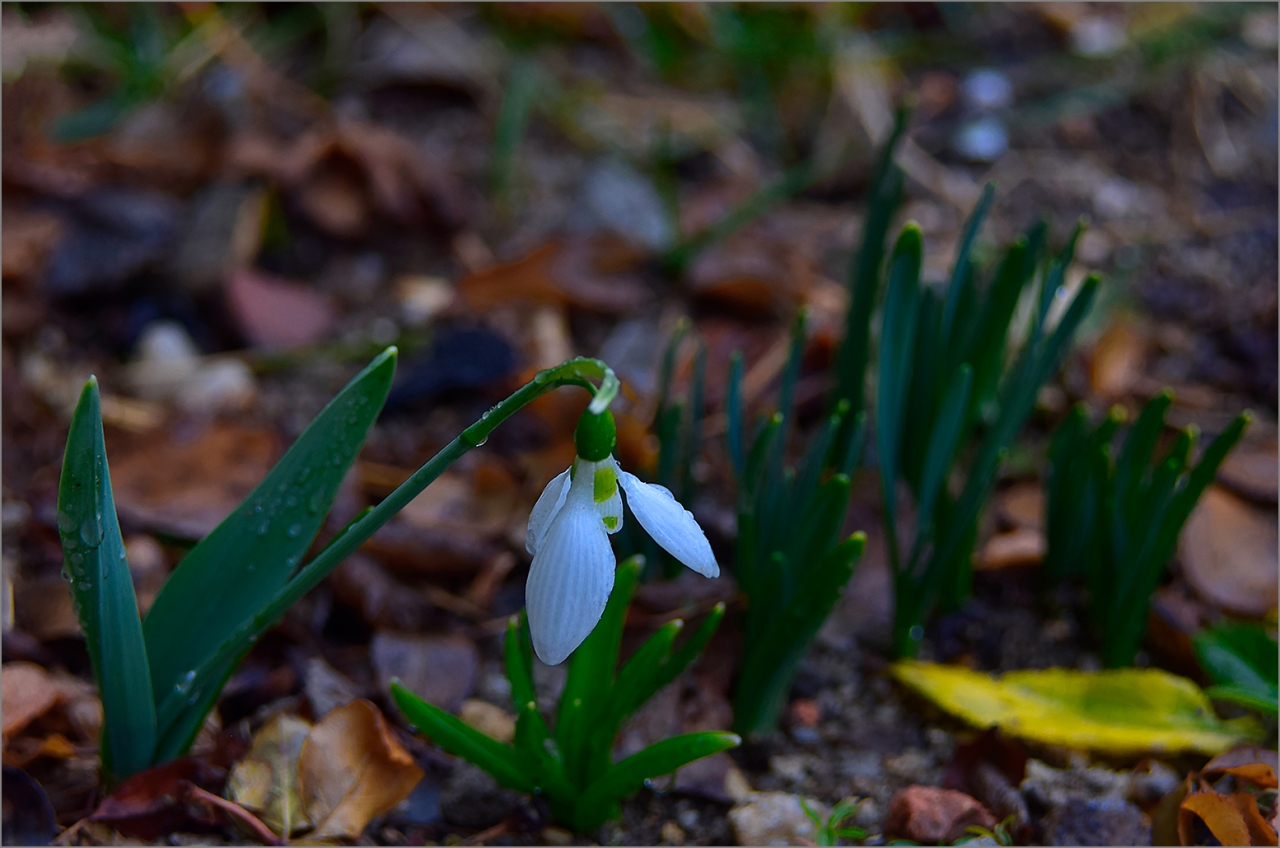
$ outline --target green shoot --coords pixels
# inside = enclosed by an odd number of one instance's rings
[[[1118,456],[1114,454],[1111,442],[1121,416],[1115,411],[1091,431],[1084,406],[1077,406],[1058,429],[1051,452],[1051,469],[1047,484],[1046,513],[1049,573],[1059,579],[1082,575],[1090,592],[1092,615],[1103,637],[1103,660],[1110,668],[1131,665],[1142,641],[1151,596],[1159,584],[1183,526],[1223,460],[1242,435],[1251,415],[1243,412],[1210,444],[1194,467],[1190,458],[1198,434],[1192,429],[1181,430],[1161,459],[1155,453],[1173,397],[1168,389],[1153,397],[1130,428]]]
[[[674,643],[684,624],[678,619],[666,623],[619,668],[618,652],[627,611],[641,567],[640,557],[633,557],[618,568],[613,591],[599,625],[573,654],[552,731],[537,706],[533,683],[533,651],[524,615],[509,620],[505,645],[507,670],[517,722],[514,745],[501,744],[393,683],[391,693],[410,723],[445,750],[490,772],[503,786],[544,797],[555,819],[580,833],[589,833],[620,814],[620,802],[654,778],[673,773],[681,766],[739,744],[739,736],[722,732],[692,733],[664,740],[615,764],[612,755],[614,741],[624,722],[657,691],[674,680],[706,645],[724,615],[724,605],[720,603],[686,642],[677,649]]]
[[[1053,327],[1048,326],[1052,302],[1065,294],[1063,284],[1082,225],[1076,229],[1063,251],[1041,271],[1045,224],[1041,221],[1009,249],[989,287],[979,287],[970,257],[974,239],[994,194],[989,185],[966,227],[945,297],[919,281],[924,242],[915,224],[906,225],[891,255],[880,345],[876,402],[876,430],[886,537],[895,579],[894,647],[899,656],[915,655],[925,622],[936,605],[959,606],[968,596],[972,573],[971,558],[979,519],[994,485],[999,464],[1032,411],[1039,390],[1057,368],[1092,301],[1099,280],[1089,277]],[[915,501],[917,520],[908,546],[902,550],[897,504],[899,484],[903,482]],[[1025,340],[1014,339],[1011,328],[1015,308],[1026,291],[1034,298],[1031,328]],[[1020,341],[1020,351],[1008,366],[1009,352]]]
[[[855,839],[865,839],[869,833],[863,828],[854,826],[845,828],[839,827],[845,820],[856,813],[861,803],[850,798],[842,799],[824,821],[820,814],[810,807],[803,795],[799,800],[806,815],[815,825],[817,829],[815,842],[819,846],[838,846],[840,838]]]

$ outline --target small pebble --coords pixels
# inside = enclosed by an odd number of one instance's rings
[[[686,834],[676,822],[672,821],[666,821],[661,828],[661,839],[663,844],[674,845],[683,845],[686,839]]]
[[[1013,101],[1013,87],[1008,77],[1000,71],[988,68],[973,71],[965,80],[962,88],[965,99],[971,108],[981,111],[993,111],[1009,106]]]
[[[574,838],[571,832],[562,828],[561,827],[547,827],[542,830],[541,836],[545,844],[559,846],[567,846],[572,844]]]
[[[970,122],[963,126],[956,138],[955,143],[956,150],[967,159],[978,162],[994,162],[1008,150],[1008,135],[1003,123],[989,115]]]

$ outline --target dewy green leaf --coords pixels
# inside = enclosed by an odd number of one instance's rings
[[[102,758],[104,769],[117,781],[150,766],[157,735],[155,708],[151,695],[151,678],[134,591],[114,504],[103,436],[97,380],[91,377],[82,392],[71,421],[59,485],[57,523],[64,556],[63,576],[69,581],[103,706]]]
[[[330,509],[342,479],[359,452],[389,390],[396,359],[394,347],[376,358],[323,410],[242,504],[181,561],[154,602],[144,625],[157,705],[172,691],[192,690],[197,666],[252,617],[290,579]]]

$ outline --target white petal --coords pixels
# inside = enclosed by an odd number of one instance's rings
[[[707,577],[719,576],[719,568],[705,535],[691,513],[687,510],[663,487],[645,483],[629,473],[619,471],[619,480],[626,493],[628,505],[641,525],[658,544],[685,565]]]
[[[550,525],[551,521],[564,505],[570,486],[570,470],[566,470],[551,480],[536,502],[530,514],[526,538],[526,549],[531,554],[535,554]]]
[[[551,522],[533,559],[526,587],[526,604],[533,646],[538,657],[547,665],[556,665],[564,661],[594,629],[604,610],[613,586],[616,561],[608,537],[593,502],[590,480],[580,471],[562,508]]]

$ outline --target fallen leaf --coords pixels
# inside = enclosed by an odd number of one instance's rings
[[[1254,795],[1248,792],[1235,792],[1230,797],[1231,801],[1236,805],[1249,832],[1252,845],[1274,846],[1278,844],[1277,835],[1274,825],[1264,819],[1257,805],[1257,800]]]
[[[592,242],[584,240],[549,242],[519,260],[490,267],[470,274],[458,283],[458,291],[471,308],[481,313],[502,304],[528,302],[563,306],[572,305],[604,313],[623,314],[637,310],[648,296],[643,283],[628,276],[604,273],[595,268]]]
[[[1277,789],[1276,771],[1278,758],[1276,750],[1266,749],[1253,745],[1243,745],[1217,756],[1204,766],[1202,772],[1208,774],[1221,772],[1233,775],[1262,788]]]
[[[65,687],[51,677],[45,669],[33,663],[23,662],[11,662],[3,665],[0,677],[2,728],[3,738],[7,744],[12,735],[21,731],[30,723],[44,714],[67,695]]]
[[[209,827],[225,824],[224,811],[205,804],[187,804],[192,787],[215,782],[222,773],[205,764],[190,758],[183,758],[134,775],[119,785],[97,808],[88,819],[110,825],[127,836],[152,841],[193,824]],[[275,842],[274,836],[262,825],[263,835],[271,842]]]
[[[226,791],[231,800],[258,814],[263,822],[277,835],[287,838],[296,832],[310,827],[298,789],[298,758],[313,726],[299,717],[281,713],[274,716],[254,734],[249,753],[233,766],[228,777]]]
[[[1266,509],[1250,504],[1216,484],[1207,490],[1187,521],[1179,541],[1179,555],[1187,581],[1203,597],[1221,608],[1249,617],[1261,617],[1277,607],[1278,573],[1277,566],[1280,552],[1274,508]]]
[[[987,540],[978,555],[975,568],[982,570],[987,570],[1038,563],[1043,559],[1047,549],[1047,543],[1043,529],[1020,528],[1010,532],[996,535]]]
[[[922,844],[949,844],[964,836],[968,827],[978,826],[990,829],[997,825],[995,817],[976,799],[959,791],[919,785],[912,785],[895,793],[889,803],[888,816],[884,825],[886,834],[903,837]]]
[[[1039,483],[1017,483],[999,494],[997,501],[997,513],[1001,521],[1011,528],[1028,528],[1037,529],[1043,527],[1045,510],[1044,489]]]
[[[358,838],[372,818],[386,812],[410,794],[424,773],[394,737],[377,707],[367,700],[359,700],[331,712],[315,726],[303,747],[298,762],[299,785],[306,813],[315,824],[311,839]]]
[[[1118,399],[1130,393],[1142,378],[1142,369],[1146,354],[1146,341],[1130,320],[1119,318],[1104,333],[1095,346],[1090,367],[1090,379],[1094,392],[1107,399]]]
[[[1178,819],[1178,834],[1181,845],[1197,845],[1194,830],[1194,818],[1200,818],[1221,845],[1244,846],[1253,845],[1249,831],[1239,807],[1229,797],[1213,792],[1198,792],[1187,796],[1180,805]]]
[[[1257,732],[1256,725],[1248,719],[1218,720],[1207,697],[1192,681],[1155,669],[1123,669],[1099,672],[1086,672],[1057,668],[1042,670],[1009,672],[998,678],[968,669],[904,660],[891,667],[893,677],[948,711],[981,728],[999,727],[1003,734],[1037,742],[1104,752],[1117,756],[1192,751],[1215,755]]]
[[[278,440],[271,432],[220,421],[206,428],[194,440],[183,442],[173,439],[159,443],[150,441],[126,452],[111,454],[111,474],[117,508],[123,520],[181,538],[202,539],[234,510],[268,471],[279,454]]]
[[[1278,479],[1280,475],[1280,462],[1275,441],[1265,445],[1240,444],[1224,460],[1218,471],[1218,479],[1223,485],[1248,498],[1274,504],[1277,500]]]
[[[24,768],[30,763],[42,757],[64,760],[73,758],[81,754],[74,744],[60,733],[54,733],[42,739],[21,738],[16,740],[4,750],[4,765]]]
[[[226,285],[226,293],[229,305],[247,339],[253,346],[268,350],[281,350],[314,344],[320,341],[334,324],[336,314],[332,299],[308,286],[282,279],[257,271],[244,269],[231,272]]]

